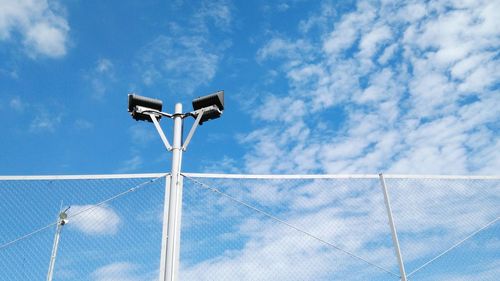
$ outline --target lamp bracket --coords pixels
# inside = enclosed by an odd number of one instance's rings
[[[157,131],[165,146],[168,151],[172,151],[173,149],[165,135],[159,123],[158,119],[164,116],[170,118],[174,118],[180,114],[171,114],[163,112],[149,108],[141,106],[134,106],[134,112],[141,114],[149,115],[154,124]],[[185,152],[189,144],[205,112],[212,111],[216,111],[222,113],[218,106],[213,105],[198,110],[186,113],[181,115],[182,118],[191,117],[195,118],[195,121],[191,128],[187,137],[183,144],[181,149]]]
[[[187,147],[189,144],[198,126],[199,125],[204,113],[208,111],[215,110],[221,113],[220,109],[215,105],[211,105],[213,106],[206,107],[192,112],[187,113],[184,115],[185,117],[190,116],[194,117],[195,121],[192,126],[188,135],[182,147],[182,151],[186,151]]]
[[[175,117],[171,114],[164,112],[141,106],[135,106],[134,109],[134,111],[140,114],[146,114],[150,115],[152,114],[156,116],[158,118],[162,116],[170,118],[171,118]]]
[[[149,115],[154,124],[157,131],[164,144],[166,149],[169,151],[173,150],[172,149],[172,146],[171,146],[162,129],[158,121],[158,117],[155,113],[151,113],[145,112],[144,113]]]

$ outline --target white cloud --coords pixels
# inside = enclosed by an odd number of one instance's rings
[[[61,31],[61,27],[56,27],[51,24],[53,23],[37,23],[28,30],[25,41],[25,45],[30,47],[30,52],[38,53],[49,56],[54,57],[60,57],[65,55],[66,51],[66,35],[64,31]]]
[[[159,36],[141,49],[136,65],[141,73],[142,83],[148,86],[156,84],[166,84],[172,92],[182,93],[190,95],[199,87],[207,84],[214,78],[223,55],[222,51],[231,45],[231,41],[218,41],[214,43],[211,39],[212,33],[219,31],[230,32],[232,19],[231,6],[227,1],[203,1],[191,16],[189,23],[186,28],[180,28],[176,22],[170,23],[169,34]]]
[[[139,155],[133,155],[128,159],[124,161],[123,162],[117,170],[117,172],[124,173],[133,171],[141,167],[143,163],[143,160],[141,156]]]
[[[484,2],[473,2],[461,12],[446,11],[454,3],[441,4],[375,5],[370,2],[360,2],[357,10],[342,17],[322,38],[322,48],[318,49],[307,36],[292,39],[279,36],[271,39],[257,52],[257,61],[262,64],[271,59],[280,61],[291,90],[286,97],[275,93],[253,101],[266,114],[252,116],[265,124],[259,128],[238,138],[242,144],[256,147],[245,155],[245,170],[251,173],[310,173],[316,171],[331,173],[373,173],[383,170],[400,173],[497,173],[500,163],[498,133],[495,129],[499,120],[500,108],[496,83],[499,64],[491,50],[494,39],[488,17],[483,15]],[[279,217],[378,264],[397,270],[391,246],[378,241],[382,237],[390,238],[379,187],[373,191],[346,185],[344,194],[341,184],[327,189],[319,183],[301,186],[265,183],[246,188],[240,181],[236,197],[273,211]],[[354,260],[322,247],[293,232],[265,220],[246,216],[240,210],[233,213],[241,218],[237,232],[246,239],[240,248],[229,249],[214,258],[183,266],[182,273],[185,278],[236,276],[240,280],[270,279],[279,280],[328,280],[345,270],[357,273],[357,278],[363,274]],[[415,269],[492,219],[495,214],[494,190],[477,186],[473,189],[469,183],[443,189],[444,182],[407,183],[401,188],[390,182],[394,213],[409,270]],[[495,276],[487,266],[477,270],[477,277]],[[334,116],[330,110],[342,107],[343,116]],[[467,20],[470,15],[477,17],[474,21]],[[373,271],[365,273],[373,280]],[[407,15],[393,18],[392,14]]]
[[[68,213],[69,221],[68,226],[90,235],[109,235],[116,234],[121,223],[121,219],[117,213],[110,207],[105,205],[95,206],[97,205],[72,205]],[[83,212],[75,217],[72,216],[81,212]]]
[[[205,85],[214,78],[219,60],[219,56],[216,52],[208,50],[206,38],[199,36],[184,36],[180,38],[176,38],[164,36],[160,36],[145,47],[141,60],[141,65],[143,65],[143,83],[147,85],[166,82],[169,87],[187,94],[191,94],[198,86]]]
[[[5,76],[13,79],[17,79],[19,78],[18,73],[16,67],[8,67],[6,68],[0,68],[0,76]]]
[[[265,108],[266,115],[252,115],[264,125],[239,137],[240,143],[256,147],[245,155],[245,170],[251,173],[375,173],[381,171],[409,174],[476,173],[496,174],[500,166],[498,131],[500,104],[498,85],[500,64],[494,48],[499,46],[500,30],[491,28],[493,21],[498,27],[499,19],[486,10],[500,1],[405,3],[360,1],[356,10],[325,24],[320,48],[303,23],[298,26],[303,33],[297,39],[278,36],[270,39],[257,53],[257,61],[263,65],[269,60],[278,61],[290,88],[288,94],[272,93],[252,101],[255,107]],[[346,186],[344,194],[340,183],[328,189],[316,182],[310,185],[290,186],[266,183],[245,189],[243,183],[235,184],[241,190],[236,197],[273,211],[275,215],[303,228],[376,263],[397,270],[391,246],[376,240],[389,235],[380,190],[361,190],[352,185]],[[413,270],[495,218],[496,189],[485,184],[438,182],[389,182],[393,209],[408,269]],[[229,249],[215,258],[183,266],[183,273],[188,279],[203,273],[222,279],[228,274],[242,280],[267,279],[270,275],[273,280],[331,280],[332,268],[325,265],[348,260],[334,270],[346,269],[358,273],[358,267],[347,258],[331,257],[334,253],[287,233],[266,220],[245,216],[238,231],[247,239],[239,249]],[[489,278],[495,274],[489,258],[483,268],[477,269],[476,279]],[[451,274],[443,279],[460,280],[461,276]],[[294,264],[294,257],[307,264]],[[296,46],[308,46],[304,53]],[[293,104],[301,105],[291,110]]]
[[[2,8],[0,11],[0,40],[17,40],[15,35],[20,34],[24,46],[29,55],[33,57],[42,56],[55,57],[61,57],[65,55],[67,50],[69,26],[64,16],[54,5],[50,5],[46,0],[1,0],[0,5]]]
[[[203,171],[206,173],[239,173],[240,171],[238,162],[234,159],[226,155],[225,154],[222,158],[216,161],[212,161],[208,162],[204,165]]]
[[[294,42],[290,42],[289,40],[278,37],[271,39],[266,45],[259,49],[257,55],[257,59],[260,61],[271,58],[288,58],[291,60],[300,59],[304,59],[305,54],[312,48],[308,42],[301,40]]]
[[[10,108],[17,112],[22,112],[26,106],[24,102],[23,102],[19,96],[14,96],[16,97],[11,98],[9,102],[9,104]]]
[[[30,132],[54,132],[58,126],[62,121],[62,115],[57,113],[50,113],[45,109],[41,108],[36,114],[30,124],[29,128]]]
[[[96,71],[99,73],[108,73],[113,70],[113,65],[111,61],[110,60],[105,58],[102,58],[98,60],[96,64]]]
[[[321,170],[330,173],[356,172],[373,173],[382,170],[404,173],[478,173],[495,170],[487,165],[498,163],[498,155],[487,157],[488,162],[481,163],[480,156],[496,147],[494,124],[499,122],[498,86],[500,63],[492,48],[499,45],[499,30],[491,27],[500,21],[488,10],[498,5],[499,1],[441,2],[423,3],[411,1],[400,6],[388,1],[378,4],[368,1],[359,1],[355,10],[344,15],[340,19],[324,23],[321,49],[303,27],[305,20],[298,27],[305,33],[296,38],[276,37],[269,40],[257,53],[259,63],[265,63],[270,59],[279,59],[291,89],[286,97],[272,93],[265,99],[255,99],[256,106],[270,108],[265,116],[253,116],[269,122],[265,127],[250,133],[242,140],[259,138],[261,145],[245,157],[247,170],[265,173]],[[304,123],[299,139],[292,135],[284,139],[277,135],[282,135],[298,123]],[[331,116],[329,110],[342,107],[343,116]],[[304,153],[309,153],[306,162],[292,162]],[[291,102],[301,104],[300,109],[290,110]],[[268,148],[266,153],[261,151],[262,145]],[[329,125],[338,129],[325,130]]]
[[[8,111],[22,115],[27,115],[29,119],[28,123],[24,125],[29,124],[27,131],[34,133],[40,133],[47,132],[51,133],[55,132],[63,121],[64,113],[64,107],[57,103],[44,104],[29,102],[19,96],[11,96],[7,101]],[[78,122],[75,122],[75,125],[83,125]]]
[[[342,21],[335,23],[334,29],[326,38],[323,43],[323,50],[329,54],[338,54],[345,51],[352,46],[359,37],[361,32],[366,32],[372,26],[374,18],[376,17],[376,9],[370,3],[364,2],[358,2],[358,9],[356,13],[350,13],[342,17]]]
[[[94,67],[83,77],[90,83],[92,90],[91,96],[96,99],[101,100],[108,94],[110,84],[115,81],[115,69],[114,65],[111,60],[105,58],[101,58],[96,61]]]
[[[94,126],[95,125],[91,122],[87,120],[83,119],[76,119],[74,123],[74,125],[77,129],[84,130],[88,130],[93,128]]]
[[[336,11],[332,3],[324,2],[322,3],[321,4],[321,11],[319,15],[315,15],[314,17],[310,17],[306,19],[301,20],[299,24],[299,30],[304,33],[306,33],[316,27],[322,29],[325,27],[330,20],[332,18],[336,15]]]
[[[116,262],[101,267],[95,270],[92,274],[92,280],[99,281],[132,281],[145,280],[138,276],[137,271],[139,266],[135,264],[127,262]]]
[[[254,118],[263,120],[268,121],[277,121],[290,122],[294,120],[298,117],[302,117],[306,113],[304,101],[300,100],[296,100],[292,98],[287,97],[283,98],[272,95],[267,95],[264,100],[260,109],[254,112]]]
[[[137,145],[142,146],[146,145],[152,141],[158,138],[159,138],[155,130],[151,130],[150,126],[146,126],[142,123],[138,123],[131,126],[130,126],[129,130],[131,137],[133,143]],[[146,125],[150,125],[151,124],[146,124]]]
[[[229,1],[223,0],[217,0],[213,1],[203,1],[199,10],[194,14],[194,18],[197,23],[198,27],[203,29],[207,29],[207,21],[211,21],[219,28],[226,31],[230,29],[232,21],[231,5]]]
[[[334,21],[301,21],[299,38],[287,38],[281,35],[269,39],[256,54],[257,61],[263,65],[269,60],[278,61],[291,90],[288,94],[263,92],[267,95],[250,101],[264,113],[251,115],[262,124],[259,128],[238,137],[241,144],[255,147],[244,156],[245,170],[252,173],[375,173],[381,170],[400,173],[496,173],[500,167],[498,127],[500,112],[497,71],[499,64],[493,49],[500,31],[490,28],[496,20],[484,11],[490,3],[473,1],[420,3],[416,1],[404,3],[360,1],[357,9]],[[220,250],[219,254],[202,259],[195,254],[182,262],[181,275],[186,280],[222,280],[228,278],[242,280],[344,280],[347,276],[362,280],[389,280],[389,276],[376,276],[380,271],[315,241],[295,231],[252,212],[241,206],[231,206],[232,201],[201,196],[203,204],[193,204],[186,215],[190,229],[203,220],[203,238],[193,244],[208,252]],[[219,181],[212,185],[347,250],[396,272],[397,268],[379,183],[361,180],[293,182],[227,181],[224,187]],[[439,181],[388,182],[401,243],[409,269],[414,269],[496,217],[497,188],[484,183]],[[478,280],[491,278],[498,272],[489,258],[474,276]],[[325,24],[320,46],[306,33],[319,24]],[[212,213],[214,233],[210,232],[206,217]],[[464,277],[450,274],[442,279],[459,280]],[[223,250],[213,241],[222,241],[227,248]],[[215,214],[224,214],[220,222]]]
[[[360,49],[360,55],[364,57],[371,58],[377,50],[380,45],[385,42],[391,39],[392,33],[390,29],[387,25],[383,25],[374,28],[365,35],[363,36],[361,41],[359,45]]]

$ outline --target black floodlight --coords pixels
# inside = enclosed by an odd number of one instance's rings
[[[157,99],[150,98],[133,94],[128,94],[128,110],[131,114],[133,118],[138,121],[144,121],[153,122],[149,114],[147,113],[161,112],[162,108],[162,101]],[[155,114],[158,120],[161,118],[161,114]]]
[[[200,126],[204,122],[212,119],[216,119],[220,117],[224,108],[224,91],[218,91],[216,93],[194,99],[192,103],[193,108],[195,111],[207,108],[203,115],[200,121]]]

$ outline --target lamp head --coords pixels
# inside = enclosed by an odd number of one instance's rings
[[[151,117],[144,112],[161,112],[162,108],[162,101],[160,100],[142,96],[134,94],[128,94],[128,112],[131,112],[132,118],[138,121],[145,121],[152,122]],[[162,116],[158,113],[157,117],[159,120]]]
[[[68,216],[65,211],[63,213],[62,211],[59,215],[59,220],[61,225],[65,225],[68,221]]]
[[[216,119],[220,117],[224,108],[224,91],[220,91],[206,96],[196,98],[192,102],[192,104],[194,111],[209,107],[214,106],[218,109],[212,109],[205,112],[204,113],[200,121],[200,126],[204,122],[212,119]]]

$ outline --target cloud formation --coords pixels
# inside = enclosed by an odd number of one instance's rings
[[[116,80],[115,75],[115,68],[113,62],[109,59],[105,58],[101,58],[96,61],[94,67],[83,77],[91,84],[92,90],[91,97],[98,100],[102,100],[108,92],[110,87],[109,85]]]
[[[253,108],[263,109],[259,114],[249,113],[263,126],[238,137],[241,144],[255,147],[244,156],[246,171],[252,173],[375,173],[381,171],[409,174],[497,173],[500,166],[498,127],[500,117],[498,48],[500,35],[499,19],[490,12],[499,7],[500,1],[448,1],[432,2],[358,1],[354,9],[340,17],[323,16],[335,14],[335,6],[326,4],[315,14],[298,24],[298,36],[275,35],[256,52],[256,61],[261,64],[278,65],[279,74],[287,80],[289,90],[286,94],[274,93],[253,100]],[[267,218],[212,193],[191,195],[185,192],[191,205],[185,216],[191,239],[186,253],[196,252],[193,248],[204,249],[204,257],[193,255],[183,261],[183,278],[205,280],[235,278],[241,280],[326,280],[350,278],[356,280],[390,280],[390,276],[351,257],[343,255]],[[398,272],[379,183],[360,180],[340,181],[285,182],[203,179],[210,185],[316,235],[394,272]],[[402,181],[389,182],[395,217],[408,271],[414,270],[497,217],[497,183],[463,181]],[[498,224],[483,232],[483,237],[464,243],[457,251],[467,251],[467,257],[452,251],[444,262],[461,264],[446,267],[447,273],[430,266],[413,276],[422,280],[463,280],[470,276],[462,272],[473,269],[477,280],[492,280],[497,273],[495,258],[490,258],[498,249],[498,240],[494,236]],[[489,247],[474,247],[479,240]],[[220,241],[224,246],[216,247],[214,241]],[[208,231],[207,223],[214,227]]]
[[[93,278],[92,280],[99,281],[134,281],[143,280],[137,273],[139,266],[135,264],[127,262],[114,262],[116,263],[111,263],[104,266],[98,268],[91,274]]]
[[[117,233],[119,227],[121,223],[121,218],[111,207],[104,205],[99,206],[93,205],[73,205],[68,212],[68,214],[70,221],[68,225],[86,234],[93,235],[111,235]],[[83,212],[77,216],[72,217],[72,215]]]
[[[144,46],[140,52],[136,64],[142,76],[142,83],[149,87],[155,84],[166,84],[171,91],[184,93],[190,95],[199,87],[208,84],[215,76],[222,57],[222,53],[231,43],[227,41],[213,40],[213,33],[220,32],[230,32],[232,20],[231,5],[226,1],[202,1],[192,14],[187,24],[181,26],[176,22],[170,22],[169,31],[166,35],[161,35]]]
[[[206,84],[213,79],[216,72],[217,66],[219,59],[219,55],[214,52],[208,50],[207,46],[208,42],[206,38],[200,35],[184,36],[177,38],[161,35],[145,47],[141,62],[145,67],[142,77],[144,84],[149,85],[159,82],[166,82],[170,88],[181,90],[185,93],[192,93],[198,86]]]
[[[229,179],[196,179],[272,215],[337,247],[332,247],[260,213],[219,194],[205,190],[189,179],[184,180],[185,199],[190,203],[183,216],[184,245],[181,272],[184,279],[211,280],[223,280],[236,276],[238,280],[345,280],[347,275],[351,280],[397,280],[399,273],[381,187],[378,179],[311,179],[307,180]],[[498,218],[497,203],[498,181],[480,180],[431,180],[389,179],[387,183],[402,252],[408,274],[451,247],[472,233]],[[471,238],[435,262],[417,272],[413,277],[419,280],[461,279],[469,272],[474,272],[477,279],[487,280],[496,273],[494,255],[500,245],[495,235],[498,228],[498,222],[482,230],[480,236]],[[364,261],[360,258],[386,269],[394,274],[388,273]],[[360,257],[356,258],[338,249],[339,248]]]
[[[257,60],[263,63],[274,61],[279,62],[281,74],[286,77],[290,90],[286,98],[278,94],[256,102],[256,106],[270,109],[263,115],[254,117],[268,122],[266,127],[250,133],[241,139],[242,143],[253,142],[257,148],[246,155],[247,171],[261,173],[304,172],[349,173],[373,173],[381,170],[402,173],[494,173],[500,166],[500,156],[487,153],[499,148],[498,125],[500,113],[500,103],[498,98],[499,64],[496,48],[500,45],[499,19],[491,12],[500,6],[499,1],[445,1],[426,3],[411,1],[396,5],[390,1],[381,2],[359,1],[353,11],[329,22],[307,20],[299,24],[299,36],[286,38],[280,36],[270,39],[257,53]],[[312,24],[320,25],[324,32],[318,36],[310,32]],[[322,18],[322,12],[311,17]],[[310,28],[303,29],[306,22]]]
[[[25,50],[31,57],[44,56],[55,58],[64,56],[67,51],[69,26],[64,15],[56,5],[52,5],[47,0],[1,0],[0,5],[3,9],[0,9],[0,40],[5,41],[12,41],[20,43],[24,46]]]

